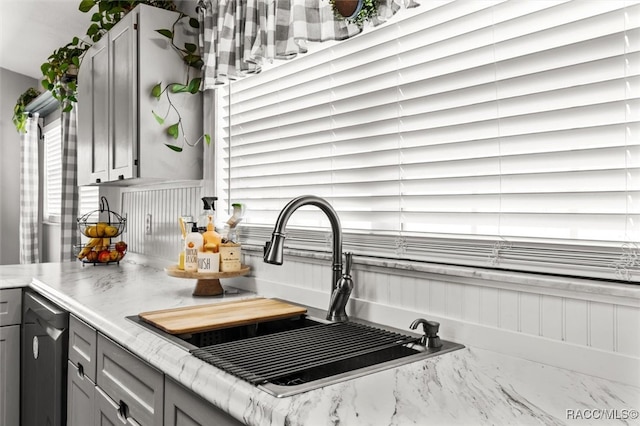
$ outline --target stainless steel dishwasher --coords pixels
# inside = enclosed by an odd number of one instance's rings
[[[66,424],[66,382],[68,347],[68,313],[36,293],[25,291],[23,301],[22,351],[21,366],[21,426],[62,426]]]

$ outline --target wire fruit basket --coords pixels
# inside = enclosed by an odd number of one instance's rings
[[[100,209],[87,213],[77,219],[79,231],[85,236],[91,238],[113,238],[118,236],[124,231],[127,220],[115,212],[110,210],[107,198],[101,197]]]
[[[119,264],[126,254],[127,249],[127,245],[121,241],[114,244],[100,245],[97,241],[95,245],[91,245],[96,241],[105,239],[97,238],[93,238],[86,244],[74,245],[74,255],[84,264],[102,265],[111,264]]]

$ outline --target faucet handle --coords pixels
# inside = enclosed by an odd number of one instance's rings
[[[345,259],[345,264],[343,276],[350,276],[351,274],[352,260],[353,253],[351,252],[346,252],[344,253]]]

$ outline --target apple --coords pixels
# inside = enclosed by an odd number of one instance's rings
[[[111,261],[110,253],[109,250],[103,250],[98,253],[98,261],[102,263],[106,263],[110,261]]]
[[[98,259],[98,252],[93,250],[91,251],[89,251],[86,256],[86,260],[89,262],[96,262]]]
[[[123,241],[118,241],[115,245],[115,250],[119,252],[124,253],[127,249],[127,244]]]

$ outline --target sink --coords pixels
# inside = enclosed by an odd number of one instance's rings
[[[346,322],[334,323],[324,320],[321,312],[308,307],[308,313],[296,317],[184,335],[171,335],[139,319],[138,315],[127,318],[189,351],[192,355],[249,383],[276,397],[284,397],[433,357],[463,348],[460,344],[443,340],[440,348],[428,348],[419,344],[419,335],[356,319]]]

